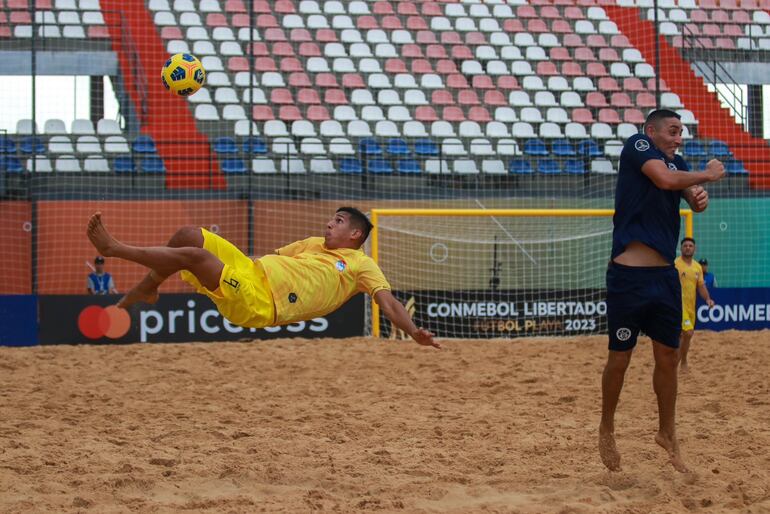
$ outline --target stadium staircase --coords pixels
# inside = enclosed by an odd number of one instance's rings
[[[770,149],[764,140],[752,136],[742,129],[727,109],[722,107],[715,93],[708,91],[703,80],[695,75],[689,63],[661,35],[660,40],[660,76],[672,91],[678,94],[682,101],[695,115],[699,121],[698,134],[700,138],[708,137],[726,142],[736,157],[742,161],[749,172],[750,185],[757,189],[770,189]],[[655,63],[655,35],[653,23],[643,19],[638,8],[607,5],[604,9],[610,18],[642,54],[649,63]]]
[[[128,88],[142,123],[142,132],[151,136],[157,142],[158,152],[166,164],[166,186],[171,189],[223,189],[227,186],[215,156],[211,151],[207,137],[199,132],[194,119],[183,98],[176,98],[163,88],[160,78],[160,69],[167,55],[154,23],[142,2],[126,2],[122,0],[101,0],[102,8],[109,27],[113,46],[119,57],[120,65],[126,84],[134,86]],[[116,33],[113,27],[120,27],[128,24],[136,54],[137,66],[131,66],[132,52],[122,34]],[[141,98],[141,91],[136,85],[146,83],[146,99]],[[169,131],[169,114],[173,112],[173,132]],[[142,73],[144,77],[135,76],[136,72]]]

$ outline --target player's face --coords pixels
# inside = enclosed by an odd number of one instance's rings
[[[354,229],[350,224],[350,214],[346,212],[337,212],[327,224],[325,232],[325,243],[328,248],[337,248],[347,246],[352,239]]]
[[[682,256],[687,257],[691,257],[694,255],[695,251],[695,245],[690,241],[685,241],[681,246],[681,252]]]
[[[683,127],[680,119],[673,118],[666,118],[651,126],[650,134],[649,135],[656,147],[666,155],[669,159],[673,159],[682,142],[682,137]]]

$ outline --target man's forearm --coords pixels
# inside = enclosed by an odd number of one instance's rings
[[[401,304],[395,301],[386,306],[382,306],[384,315],[400,329],[410,336],[417,330],[417,328],[405,308]]]

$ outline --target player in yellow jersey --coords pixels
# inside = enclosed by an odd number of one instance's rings
[[[680,249],[681,255],[674,260],[681,284],[682,304],[682,327],[680,337],[680,370],[683,374],[688,372],[688,363],[687,358],[690,345],[694,332],[696,320],[696,290],[707,304],[709,308],[713,307],[714,303],[704,282],[704,275],[700,264],[694,260],[696,246],[693,238],[687,237],[682,240]]]
[[[286,324],[325,315],[337,309],[358,292],[364,292],[372,296],[387,318],[421,345],[440,347],[428,330],[416,327],[403,305],[392,295],[390,286],[377,264],[360,249],[373,227],[367,217],[354,207],[340,207],[327,224],[324,237],[311,237],[277,249],[275,254],[252,260],[224,238],[198,227],[185,227],[177,231],[164,247],[137,247],[124,244],[110,235],[97,212],[88,221],[87,235],[102,256],[123,258],[151,269],[147,276],[121,299],[117,306],[127,308],[138,302],[153,303],[158,299],[158,286],[172,274],[181,271],[181,277],[212,300],[225,318],[240,326],[258,328]]]

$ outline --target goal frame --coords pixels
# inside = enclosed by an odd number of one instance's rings
[[[373,226],[370,234],[371,242],[370,250],[372,259],[379,265],[379,232],[378,228],[380,217],[391,216],[425,216],[448,217],[452,216],[467,217],[495,216],[500,217],[605,217],[614,215],[615,209],[445,209],[395,208],[375,208],[370,211],[370,220]],[[373,298],[371,303],[372,323],[372,337],[380,338],[380,311],[377,303]],[[693,237],[693,211],[689,209],[679,209],[680,216],[685,218],[685,237]]]

